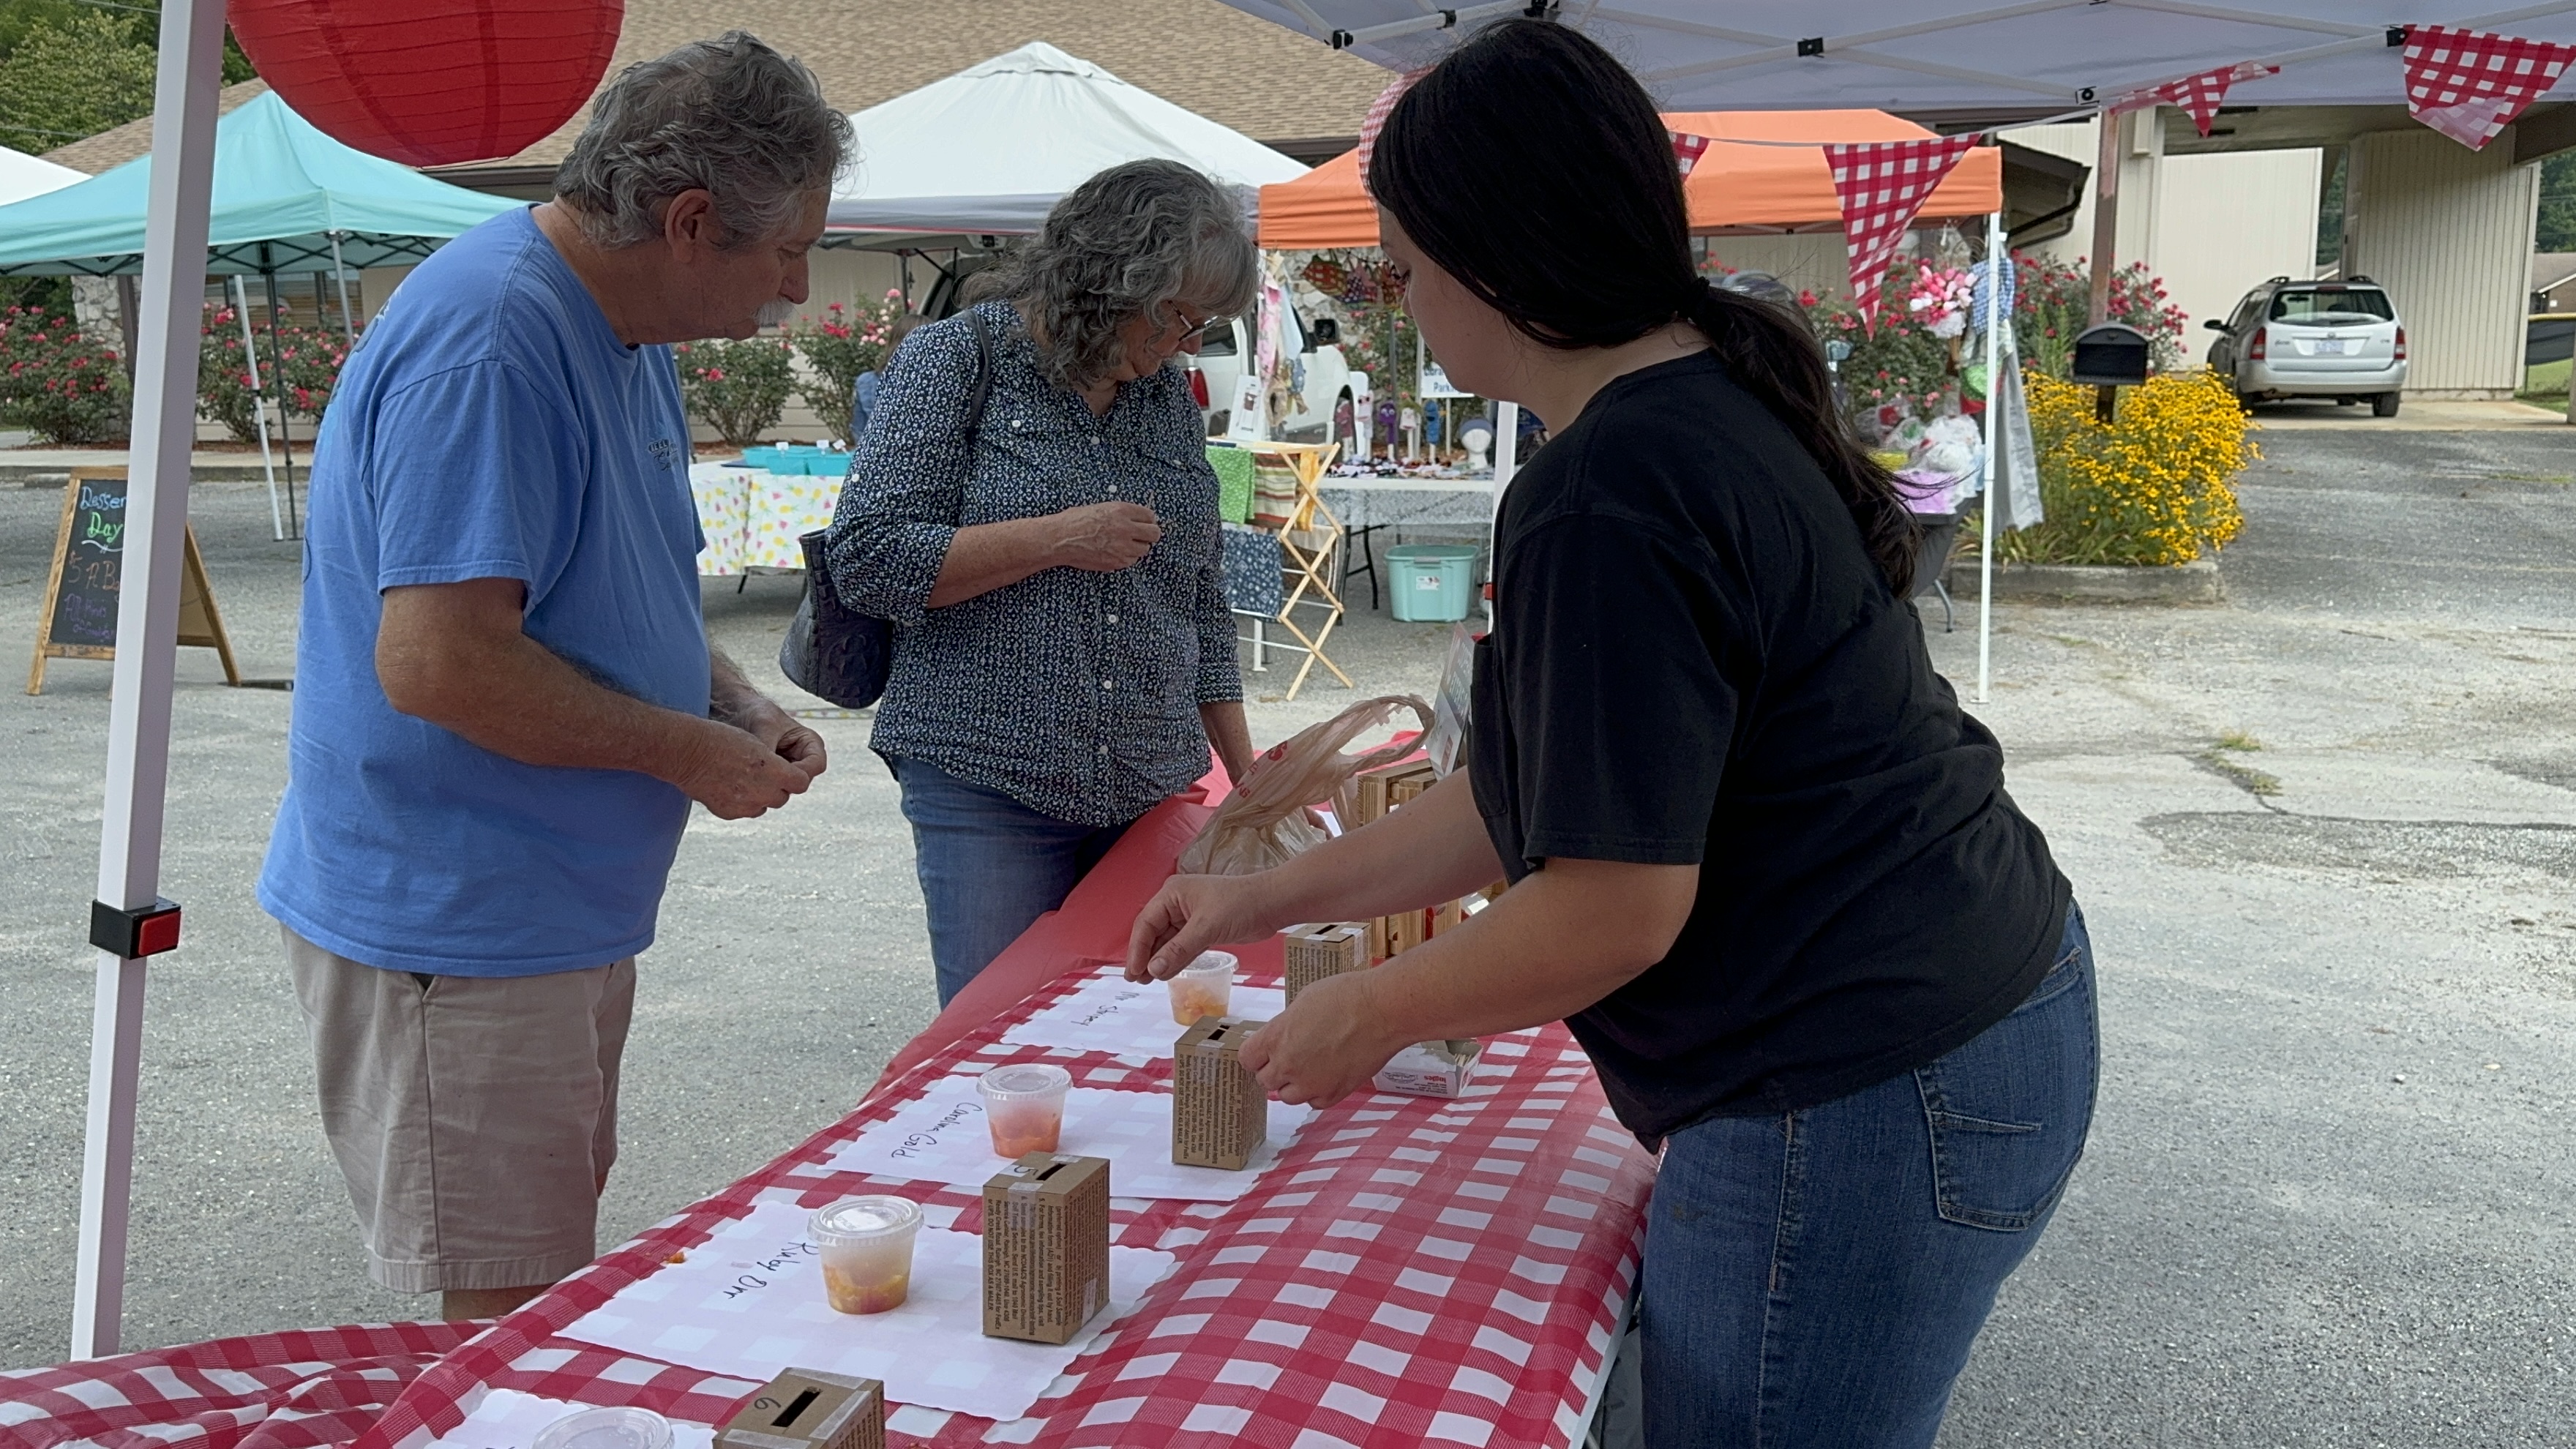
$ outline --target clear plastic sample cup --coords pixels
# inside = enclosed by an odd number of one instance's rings
[[[993,1149],[998,1157],[1014,1161],[1030,1152],[1058,1151],[1065,1103],[1072,1079],[1065,1068],[1045,1064],[1025,1063],[999,1066],[983,1073],[978,1085],[986,1110]]]
[[[1224,1017],[1229,1012],[1231,988],[1238,961],[1234,955],[1221,951],[1205,951],[1167,981],[1172,1012],[1176,1024],[1187,1027],[1206,1016]]]
[[[921,1222],[920,1208],[910,1199],[889,1194],[842,1199],[815,1212],[808,1231],[819,1254],[828,1302],[835,1311],[852,1314],[880,1313],[900,1306],[907,1300],[914,1242]]]
[[[606,1407],[581,1410],[554,1420],[538,1432],[530,1449],[671,1449],[674,1437],[669,1421],[661,1415],[638,1407]]]

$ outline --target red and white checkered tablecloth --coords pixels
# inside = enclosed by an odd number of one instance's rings
[[[105,1449],[309,1449],[349,1443],[363,1433],[422,1371],[490,1325],[482,1323],[402,1323],[261,1334],[0,1374],[0,1445],[32,1449],[78,1444]]]
[[[1612,1118],[1588,1061],[1561,1025],[1494,1039],[1471,1097],[1454,1102],[1370,1094],[1352,1097],[1309,1123],[1249,1195],[1231,1204],[1160,1202],[1112,1214],[1116,1242],[1175,1253],[1179,1267],[1049,1388],[1026,1419],[1007,1424],[909,1407],[889,1415],[889,1444],[950,1449],[997,1443],[1088,1449],[1246,1444],[1287,1449],[1413,1445],[1571,1446],[1580,1442],[1638,1266],[1654,1163]],[[854,1192],[896,1192],[959,1210],[958,1231],[980,1230],[980,1199],[971,1191],[830,1171],[831,1150],[944,1074],[1015,1060],[1057,1060],[1087,1086],[1167,1090],[1169,1061],[1131,1067],[1112,1056],[1000,1044],[999,1036],[1089,975],[1089,962],[888,1082],[855,1112],[750,1176],[638,1237],[420,1375],[359,1441],[358,1449],[415,1449],[460,1423],[487,1388],[596,1404],[634,1404],[697,1423],[720,1423],[757,1385],[561,1338],[560,1330],[763,1199],[815,1206]]]

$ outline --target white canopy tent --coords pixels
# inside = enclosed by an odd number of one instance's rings
[[[1248,189],[1301,176],[1307,166],[1043,42],[1034,42],[851,116],[861,161],[835,191],[826,217],[829,228],[883,234],[1033,235],[1051,205],[1080,182],[1110,166],[1139,159],[1164,158],[1188,163],[1230,186]]]
[[[2386,27],[2443,23],[2576,42],[2576,0],[2491,11],[2455,0],[2206,0],[2042,0],[1996,5],[1953,0],[1575,0],[1560,7],[1541,0],[1535,8],[1602,38],[1674,109],[1873,108],[1990,122],[2092,108],[2130,89],[2249,59],[2282,64],[2282,74],[2243,83],[2241,104],[2395,103],[2405,99]],[[131,472],[93,941],[99,945],[75,1294],[73,1357],[113,1353],[119,1345],[136,1083],[147,964],[133,918],[155,906],[158,890],[202,288],[225,0],[172,0],[162,6],[132,433]],[[1424,0],[1227,0],[1238,8],[1398,69],[1433,61],[1454,37],[1439,32],[1533,9],[1521,0],[1436,10]],[[1029,77],[1088,71],[1100,92],[1144,101],[1117,130],[1095,112],[1026,108],[1014,127],[962,115],[994,180],[1024,157],[1058,156],[1094,133],[1164,135],[1155,114],[1226,132],[1052,50]],[[909,184],[883,168],[834,204],[835,223],[871,199],[1053,196],[1106,163],[1173,152],[1142,141],[1064,161],[1052,181],[1020,179],[970,192],[931,166]],[[1237,169],[1187,148],[1179,154],[1243,185],[1287,179],[1303,169],[1281,156],[1275,174]],[[966,156],[956,136],[928,135],[919,150],[957,166]],[[872,136],[862,111],[862,139],[885,169],[896,162],[891,140]]]
[[[0,206],[60,189],[90,178],[83,172],[4,147],[0,147]]]
[[[2401,27],[2435,25],[2511,33],[2527,39],[2576,44],[2576,0],[2502,7],[2473,0],[2030,0],[2002,4],[1965,0],[1642,0],[1484,3],[1443,11],[1409,0],[1225,0],[1234,7],[1399,71],[1435,62],[1462,33],[1495,19],[1539,11],[1580,29],[1624,58],[1667,110],[1861,107],[1986,123],[2091,109],[2153,84],[2250,60],[2281,66],[2280,74],[2244,80],[2228,95],[2230,105],[2387,105],[2407,99],[2394,52]]]

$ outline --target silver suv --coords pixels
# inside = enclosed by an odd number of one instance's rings
[[[2206,354],[2210,368],[2231,378],[2241,404],[2290,398],[2331,398],[2346,406],[2368,397],[2376,417],[2396,416],[2407,371],[2407,336],[2388,293],[2364,275],[2343,280],[2297,281],[2278,276],[2251,291],[2226,319],[2209,319],[2203,326],[2221,334]]]

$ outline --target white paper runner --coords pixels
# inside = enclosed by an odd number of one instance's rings
[[[428,1449],[527,1449],[537,1434],[556,1419],[597,1406],[535,1396],[508,1389],[488,1390],[461,1425],[432,1441]],[[670,1419],[674,1449],[711,1449],[714,1431],[710,1426]]]
[[[805,1236],[809,1211],[790,1204],[762,1203],[675,1264],[662,1267],[564,1330],[565,1336],[617,1350],[761,1382],[792,1366],[879,1379],[889,1401],[1003,1420],[1019,1419],[1097,1334],[1134,1309],[1141,1297],[1176,1265],[1168,1252],[1112,1247],[1110,1305],[1070,1344],[1054,1347],[983,1336],[980,1237],[924,1227],[916,1240],[908,1301],[892,1311],[864,1316],[836,1313],[827,1306],[817,1260]]]
[[[1101,1052],[1137,1059],[1168,1058],[1184,1028],[1172,1019],[1168,986],[1160,981],[1141,985],[1127,983],[1114,964],[1088,979],[1079,988],[1004,1032],[1003,1043]],[[1230,1015],[1261,1021],[1273,1019],[1285,1010],[1285,995],[1282,989],[1248,986],[1237,982],[1230,991]]]
[[[1241,1172],[1175,1165],[1170,1161],[1172,1098],[1168,1093],[1076,1088],[1069,1089],[1058,1151],[1110,1160],[1110,1188],[1115,1197],[1231,1201],[1249,1193],[1257,1174],[1276,1164],[1279,1152],[1314,1113],[1313,1108],[1268,1102],[1268,1142]],[[994,1154],[975,1076],[956,1075],[935,1080],[921,1096],[834,1150],[826,1165],[837,1170],[977,1189],[1009,1165]]]

